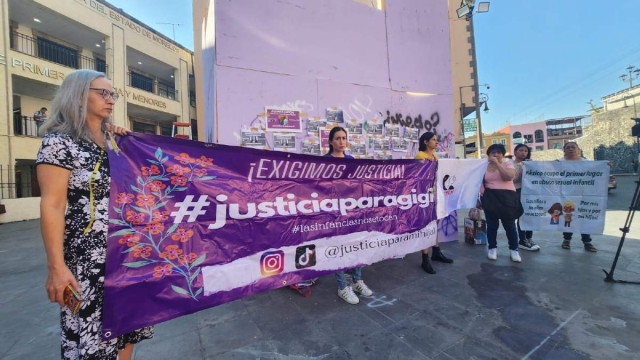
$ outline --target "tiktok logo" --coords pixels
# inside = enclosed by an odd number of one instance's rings
[[[295,262],[295,267],[298,269],[302,269],[312,267],[316,265],[316,256],[315,245],[309,245],[296,248]]]

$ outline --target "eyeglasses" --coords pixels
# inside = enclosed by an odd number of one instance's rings
[[[116,93],[103,88],[89,88],[92,90],[100,91],[102,95],[103,99],[107,100],[110,98],[112,98],[114,102],[117,102],[119,95]]]

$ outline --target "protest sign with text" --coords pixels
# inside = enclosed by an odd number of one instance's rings
[[[112,172],[103,325],[103,338],[109,339],[136,329],[258,293],[337,271],[400,256],[432,246],[435,242],[436,212],[432,189],[435,176],[435,164],[409,160],[386,161],[341,159],[233,147],[147,135],[134,134],[119,139],[120,152],[108,151]]]
[[[557,161],[537,162],[525,162],[523,171],[522,192],[521,202],[524,209],[524,214],[520,219],[520,227],[524,230],[572,232],[590,234],[601,234],[604,230],[604,225],[607,202],[609,169],[606,161]]]

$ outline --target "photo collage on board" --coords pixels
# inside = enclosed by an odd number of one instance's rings
[[[290,152],[320,156],[326,154],[329,150],[329,135],[332,128],[336,126],[342,127],[348,131],[348,142],[347,153],[358,159],[370,159],[387,160],[395,158],[412,158],[412,152],[416,151],[419,137],[419,129],[404,127],[397,124],[386,123],[379,119],[360,121],[353,119],[345,119],[345,111],[339,107],[330,107],[325,110],[325,117],[311,116],[297,109],[269,106],[252,123],[241,128],[239,139],[240,146],[258,149]]]

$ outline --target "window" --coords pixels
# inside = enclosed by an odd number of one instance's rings
[[[198,127],[197,120],[193,119],[191,119],[192,139],[194,140],[198,140]]]
[[[533,143],[533,135],[529,134],[528,135],[524,135],[524,139],[525,143]]]
[[[147,134],[156,134],[156,126],[152,124],[141,122],[136,121],[132,121],[132,131]]]
[[[160,135],[172,137],[172,124],[160,124]]]
[[[149,92],[153,92],[153,79],[150,78],[140,74],[134,72],[130,72],[130,85],[135,88],[141,89]]]
[[[173,85],[161,82],[158,82],[158,95],[170,99],[175,100],[176,96],[176,91],[174,86]]]
[[[61,65],[78,69],[78,54],[77,50],[72,49],[42,38],[37,38],[38,52],[38,57],[57,63]]]
[[[106,74],[106,68],[107,68],[105,60],[100,58],[95,58],[95,70]]]
[[[506,139],[502,138],[500,141],[501,144],[505,146],[506,146]]]
[[[538,143],[544,143],[544,132],[541,130],[536,130],[535,133],[535,142]]]
[[[521,132],[514,132],[513,137],[513,139],[518,139],[522,138],[522,136]]]
[[[540,151],[544,150],[544,146],[536,146],[536,150]]]
[[[498,144],[498,140],[494,139],[492,140],[492,144]]]

